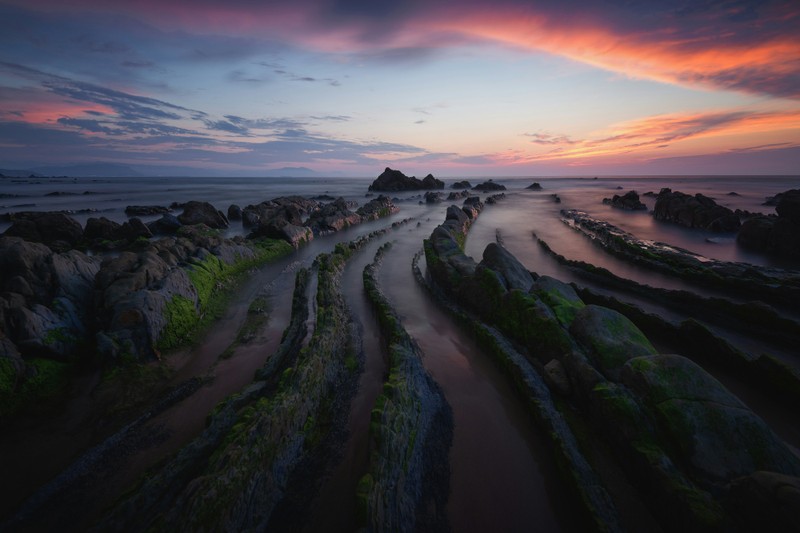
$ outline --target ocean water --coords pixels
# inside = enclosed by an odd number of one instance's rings
[[[746,262],[758,265],[800,268],[800,264],[744,250],[735,244],[735,234],[718,234],[657,221],[646,211],[628,212],[602,204],[602,199],[631,190],[637,191],[645,204],[652,209],[656,199],[643,196],[648,191],[658,192],[663,186],[690,194],[703,193],[727,208],[774,214],[774,207],[762,205],[767,197],[792,188],[800,187],[800,177],[752,176],[683,176],[587,177],[528,177],[494,178],[496,182],[507,186],[507,200],[483,213],[479,231],[470,236],[470,251],[479,255],[487,241],[495,239],[498,229],[507,246],[525,262],[534,261],[539,255],[529,249],[532,231],[548,242],[554,250],[571,259],[584,260],[609,268],[615,266],[560,221],[560,209],[578,209],[611,223],[643,239],[669,243],[715,259]],[[0,180],[0,215],[17,211],[38,211],[61,210],[72,212],[75,219],[84,224],[89,217],[103,216],[119,222],[126,221],[125,207],[131,205],[154,205],[169,206],[172,202],[207,201],[225,212],[230,204],[245,206],[280,196],[297,195],[312,197],[322,195],[339,196],[362,204],[369,200],[366,196],[370,178],[143,178],[48,178],[26,179],[8,178]],[[430,206],[420,205],[421,192],[391,193],[404,216],[437,216],[449,203]],[[524,188],[536,181],[542,185],[543,191],[529,191]],[[246,231],[234,222],[229,231],[230,236]],[[0,221],[0,233],[11,224],[7,221]],[[555,203],[550,194],[559,194],[562,203]],[[445,179],[447,193],[455,179]],[[484,178],[470,179],[473,185],[482,182]],[[146,223],[159,217],[142,217]]]

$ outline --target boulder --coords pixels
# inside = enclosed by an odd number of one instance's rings
[[[637,357],[657,354],[656,350],[642,332],[626,317],[617,311],[595,305],[587,305],[576,312],[569,331],[577,341],[583,345],[597,369],[609,379],[613,381],[619,381],[622,368],[628,360]]]
[[[66,243],[70,248],[76,245],[83,239],[83,227],[74,219],[62,213],[50,212],[42,212],[40,213],[27,213],[24,218],[15,219],[11,227],[7,229],[4,235],[20,237],[26,240],[50,245],[58,243]]]
[[[333,202],[323,205],[318,211],[314,212],[308,220],[307,224],[316,235],[331,233],[361,222],[361,216],[349,210],[346,201],[341,197]]]
[[[88,218],[84,232],[84,237],[88,240],[92,241],[97,240],[106,240],[108,241],[116,239],[115,235],[120,227],[120,224],[104,217],[98,218]]]
[[[491,191],[502,191],[507,189],[504,185],[496,183],[491,179],[484,182],[473,187],[472,186],[472,190],[476,190],[484,192]]]
[[[432,204],[439,203],[442,201],[442,197],[441,193],[437,192],[430,191],[425,193],[424,197],[425,203]]]
[[[733,211],[723,206],[718,205],[713,199],[698,193],[693,196],[665,188],[657,196],[653,214],[657,220],[671,221],[690,228],[697,228],[720,232],[736,231],[740,226],[740,221]]]
[[[219,229],[228,227],[228,220],[222,212],[215,209],[209,202],[190,201],[183,205],[184,212],[177,219],[184,225],[204,224],[211,228]]]
[[[535,182],[530,185],[526,187],[526,189],[531,190],[537,191],[542,190],[542,186],[537,182]]]
[[[451,185],[451,188],[456,189],[469,189],[472,187],[469,181],[465,180],[461,180],[463,181],[457,181]]]
[[[515,289],[519,289],[525,292],[529,291],[534,281],[529,271],[509,252],[503,247],[496,243],[490,243],[485,249],[483,253],[483,259],[480,264],[500,274],[501,280],[508,290]]]
[[[454,192],[450,192],[446,199],[449,201],[453,201],[458,200],[469,197],[469,192],[465,190],[461,190],[463,191]]]
[[[389,197],[384,195],[380,195],[376,198],[374,198],[361,207],[357,209],[356,213],[361,217],[362,221],[376,220],[389,215],[398,211],[398,208],[394,205]]]
[[[401,191],[431,189],[444,189],[444,183],[430,175],[426,176],[422,181],[414,177],[408,177],[400,171],[387,167],[381,175],[377,177],[369,187],[369,191]]]
[[[157,220],[149,223],[147,226],[152,234],[156,234],[169,235],[174,234],[183,226],[176,216],[169,213],[167,213]]]
[[[633,190],[621,195],[614,195],[611,199],[607,198],[603,198],[603,203],[618,208],[626,210],[646,210],[647,206],[639,200],[639,195]]]
[[[116,240],[125,240],[131,242],[139,238],[151,238],[153,235],[150,229],[137,217],[133,217],[119,227],[115,233]]]
[[[781,194],[775,208],[778,215],[781,219],[787,219],[795,224],[800,225],[800,189],[792,189]]]
[[[231,204],[228,208],[227,212],[227,216],[228,220],[242,220],[242,211],[241,207],[235,204]]]

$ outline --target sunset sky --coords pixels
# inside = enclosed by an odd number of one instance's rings
[[[322,174],[375,177],[386,165],[417,175],[465,176],[654,174],[800,174],[800,2],[736,1],[494,1],[386,1],[300,0],[281,2],[248,0],[210,1],[27,0],[0,3],[0,169],[97,162],[192,168],[200,175],[256,176],[280,167],[306,167]]]

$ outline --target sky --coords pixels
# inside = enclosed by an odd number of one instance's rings
[[[270,0],[22,0],[0,1],[0,169],[91,163],[108,163],[181,169],[186,173],[255,177],[283,167],[306,167],[322,175],[377,176],[387,165],[416,175],[463,176],[722,174],[800,174],[800,1],[498,0],[494,1]]]

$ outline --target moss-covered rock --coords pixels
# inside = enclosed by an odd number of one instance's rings
[[[618,381],[622,367],[630,359],[641,356],[657,354],[656,350],[645,336],[630,320],[620,313],[610,309],[593,305],[589,305],[577,311],[569,331],[587,350],[592,360],[603,374],[614,381]]]

